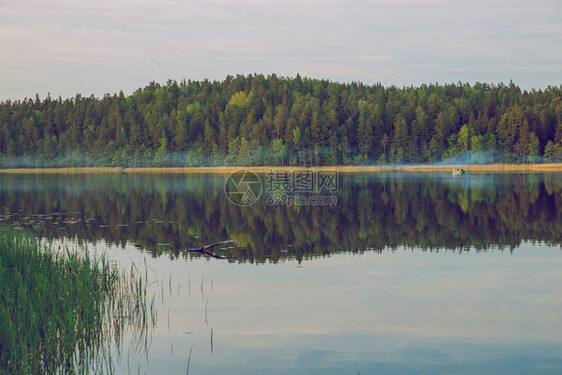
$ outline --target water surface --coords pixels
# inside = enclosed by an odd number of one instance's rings
[[[257,203],[244,208],[231,204],[224,194],[225,175],[1,175],[0,184],[1,222],[54,238],[75,238],[88,242],[92,251],[106,252],[121,265],[146,265],[159,308],[158,323],[144,352],[116,354],[117,372],[185,373],[189,361],[191,373],[351,373],[560,373],[562,366],[562,273],[562,216],[562,174],[470,174],[454,177],[448,174],[391,174],[340,175],[336,206],[269,206],[264,193]],[[228,239],[237,241],[212,249],[221,260],[185,250]]]

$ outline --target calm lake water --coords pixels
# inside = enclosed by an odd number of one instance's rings
[[[268,203],[271,176],[260,175],[261,197],[249,206],[234,205],[225,192],[225,175],[0,175],[0,224],[29,229],[40,235],[63,240],[80,240],[88,244],[88,251],[106,254],[121,267],[134,265],[147,271],[158,312],[157,322],[141,344],[128,337],[121,353],[114,352],[116,373],[185,373],[202,374],[426,374],[560,374],[562,370],[562,174],[468,174],[456,177],[447,173],[415,174],[337,174],[337,188],[302,194],[308,199],[312,196],[336,197],[326,205],[290,206]],[[209,249],[214,257],[186,251],[224,240],[235,240]]]

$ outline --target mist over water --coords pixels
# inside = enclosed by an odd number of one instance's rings
[[[438,162],[432,164],[439,165],[462,164],[462,165],[481,164],[488,164],[499,163],[503,160],[498,153],[494,150],[495,151],[471,152],[468,154],[461,154],[454,157],[450,157]]]

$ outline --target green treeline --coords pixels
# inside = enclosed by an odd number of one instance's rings
[[[341,83],[305,78],[281,78],[274,75],[228,76],[224,81],[170,81],[164,86],[152,83],[128,96],[107,94],[102,98],[77,96],[71,99],[40,98],[0,102],[0,167],[105,166],[288,165],[329,165],[403,163],[429,163],[449,160],[462,163],[562,161],[562,86],[527,92],[514,85],[463,84],[427,85],[399,89],[378,84],[370,86],[359,83]]]

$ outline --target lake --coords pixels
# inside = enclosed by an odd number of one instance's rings
[[[560,374],[562,365],[562,173],[469,173],[460,177],[445,173],[309,174],[301,176],[278,174],[236,174],[232,180],[221,174],[166,175],[138,174],[65,175],[35,174],[0,175],[0,223],[60,241],[86,243],[90,252],[107,254],[119,267],[138,267],[146,270],[158,312],[157,320],[142,343],[135,342],[134,332],[124,338],[124,349],[113,354],[115,373],[296,374],[474,374]]]

